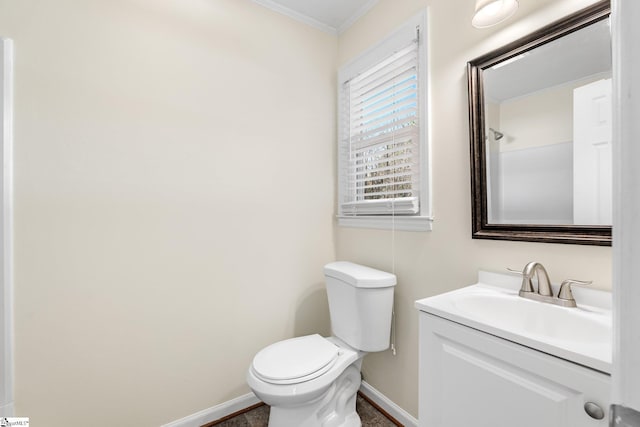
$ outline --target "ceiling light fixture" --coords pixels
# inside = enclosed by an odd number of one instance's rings
[[[486,28],[497,24],[507,19],[513,15],[518,8],[518,0],[476,0],[475,13],[472,21],[472,25],[477,28]]]

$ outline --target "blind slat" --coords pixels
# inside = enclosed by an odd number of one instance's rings
[[[389,143],[389,134],[376,134],[374,131],[366,134],[362,134],[357,137],[351,138],[352,152],[356,153],[363,150],[371,149],[380,145],[384,145]],[[397,145],[405,144],[410,142],[415,144],[419,136],[419,134],[417,126],[409,125],[395,131],[393,138],[393,143]]]
[[[416,163],[405,163],[400,166],[395,166],[388,169],[380,169],[372,171],[363,171],[352,174],[348,178],[350,182],[355,183],[369,181],[377,179],[392,179],[401,176],[409,175],[413,175],[413,172],[401,171],[394,172],[381,175],[371,175],[374,173],[388,172],[393,170],[397,170],[402,168],[406,168],[410,166],[414,167]],[[369,175],[362,176],[366,174]]]
[[[379,123],[384,123],[386,122],[393,123],[395,118],[401,115],[407,117],[412,116],[414,118],[417,112],[415,95],[412,95],[412,97],[404,98],[380,107],[365,114],[358,112],[353,112],[353,116],[357,117],[359,124],[353,129],[354,131],[367,130]]]
[[[392,142],[396,141],[400,142],[404,136],[418,133],[417,125],[418,127],[417,119],[414,115],[407,117],[403,117],[402,121],[398,121],[394,123],[385,123],[364,132],[354,133],[348,139],[354,146],[354,148],[361,148],[372,144],[379,140],[384,139],[388,140]],[[398,138],[394,137],[398,134]]]
[[[403,83],[414,76],[416,71],[415,64],[407,64],[394,70],[390,70],[388,74],[380,77],[370,82],[366,85],[358,87],[349,87],[354,98],[358,102],[367,101],[380,94],[386,91],[395,84]]]
[[[408,158],[413,158],[411,146],[393,151],[390,153],[386,151],[381,151],[380,153],[366,154],[351,158],[349,162],[349,169],[357,172],[364,169],[370,169],[368,170],[378,169],[378,165],[379,165],[393,161],[399,161]]]
[[[378,110],[387,106],[396,99],[404,99],[400,96],[405,95],[405,99],[415,95],[416,82],[414,78],[400,82],[395,82],[382,90],[371,98],[366,100],[363,100],[350,106],[353,114],[364,116],[371,114],[371,112]]]
[[[342,204],[342,210],[343,214],[360,215],[371,215],[392,213],[399,214],[416,214],[419,210],[419,202],[417,197],[405,197],[407,198],[370,200],[361,202],[347,202]]]
[[[416,68],[411,66],[398,68],[399,73],[382,77],[366,86],[358,89],[357,90],[352,87],[350,89],[354,98],[352,100],[352,105],[356,105],[363,102],[371,102],[375,101],[375,98],[388,91],[393,87],[411,81],[415,81],[415,74]]]
[[[348,83],[355,88],[360,88],[388,74],[390,70],[401,67],[407,62],[405,58],[412,58],[414,63],[418,61],[414,59],[417,58],[417,44],[414,42],[405,48],[400,50],[399,51],[377,65],[355,77]]]

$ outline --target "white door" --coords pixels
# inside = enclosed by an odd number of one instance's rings
[[[0,39],[0,167],[0,220],[0,306],[2,310],[0,317],[0,353],[2,360],[0,367],[0,416],[13,416],[13,334],[12,263],[12,218],[11,203],[12,149],[12,44],[10,40]]]
[[[574,168],[573,191],[574,207],[573,211],[574,224],[583,225],[591,225],[595,224],[612,225],[612,92],[611,79],[603,79],[592,83],[576,88],[573,95],[573,113],[574,117],[573,130],[573,162]]]
[[[637,45],[640,38],[640,2],[636,0],[612,0],[613,31],[614,111],[614,160],[615,180],[613,252],[614,294],[614,322],[613,393],[612,400],[619,412],[613,411],[616,415],[611,426],[620,427],[640,426],[640,327],[640,268],[640,183],[640,86],[638,82],[640,74],[640,50]]]

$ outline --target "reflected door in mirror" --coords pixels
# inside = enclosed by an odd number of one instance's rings
[[[574,171],[574,187],[573,196],[575,224],[597,224],[608,225],[612,224],[612,116],[611,79],[604,79],[574,89],[574,153],[573,157]]]

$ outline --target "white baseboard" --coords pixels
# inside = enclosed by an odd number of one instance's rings
[[[259,403],[261,401],[252,393],[247,394],[180,419],[161,426],[164,427],[199,427],[207,423],[215,421]],[[418,427],[418,420],[416,419],[368,383],[363,381],[359,390],[368,398],[406,427]]]
[[[247,394],[239,397],[215,406],[198,412],[183,418],[164,425],[161,427],[199,427],[207,423],[215,421],[256,404],[261,401],[252,393]]]
[[[406,427],[418,427],[418,420],[411,415],[365,381],[362,381],[360,391],[362,393],[368,398]]]

